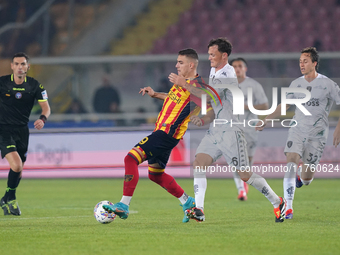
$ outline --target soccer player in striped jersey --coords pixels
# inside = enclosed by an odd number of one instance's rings
[[[256,119],[258,119],[257,115],[256,115],[249,111],[248,104],[248,88],[252,88],[252,102],[255,109],[260,110],[268,110],[268,100],[261,84],[246,75],[247,71],[247,63],[245,59],[241,58],[237,58],[230,61],[230,65],[234,67],[238,82],[241,89],[245,97],[245,115],[239,115],[239,119],[241,123],[245,120],[245,126],[239,126],[243,131],[247,144],[247,150],[249,161],[250,166],[252,165],[253,159],[256,149],[258,137],[258,131],[256,131],[254,127],[257,123]],[[242,181],[236,172],[233,173],[235,183],[238,190],[238,199],[242,201],[247,200],[248,185]]]
[[[287,201],[287,210],[286,219],[293,219],[293,202],[295,191],[295,187],[298,188],[309,185],[312,181],[314,177],[315,171],[320,160],[326,143],[329,131],[328,115],[334,102],[340,106],[340,88],[336,83],[327,77],[317,72],[319,63],[319,56],[315,47],[309,47],[302,50],[299,63],[302,76],[296,79],[290,84],[290,88],[304,88],[311,92],[311,99],[303,105],[311,115],[305,115],[297,106],[293,120],[297,124],[289,129],[287,141],[284,151],[287,159],[287,167],[288,171],[285,174],[283,183],[284,191],[284,195]],[[281,103],[273,113],[267,116],[264,120],[264,125],[257,123],[256,129],[261,131],[267,123],[267,119],[275,119],[281,115]],[[333,136],[333,143],[335,147],[340,143],[340,118]],[[304,93],[287,93],[286,97],[289,99],[301,98],[306,97]],[[303,163],[302,169],[297,169],[301,159]],[[288,109],[290,105],[285,106]]]
[[[195,198],[189,197],[171,175],[165,173],[165,168],[172,150],[176,146],[187,130],[190,119],[190,109],[194,109],[196,104],[200,105],[194,98],[190,96],[190,92],[175,84],[174,84],[168,93],[162,93],[156,92],[150,87],[143,87],[140,92],[143,96],[147,93],[150,97],[164,100],[163,106],[158,116],[153,133],[143,139],[131,149],[124,159],[125,165],[125,176],[122,200],[112,206],[104,205],[104,209],[110,212],[113,212],[123,219],[127,219],[129,212],[129,206],[139,178],[138,169],[138,165],[147,160],[148,162],[148,178],[162,187],[168,192],[180,200],[184,212],[189,209],[195,207]],[[194,82],[201,83],[201,77],[197,75],[198,56],[195,50],[191,49],[179,50],[176,67],[179,76],[189,82]],[[189,222],[189,217],[184,215],[183,222]]]

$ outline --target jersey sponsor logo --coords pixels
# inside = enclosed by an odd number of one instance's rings
[[[25,88],[13,88],[14,91],[25,91]]]
[[[22,94],[19,92],[18,91],[15,95],[16,100],[17,99],[21,99],[22,98]]]
[[[312,87],[311,86],[307,86],[306,90],[307,89],[310,93],[312,89]]]
[[[44,100],[48,99],[48,96],[46,90],[45,90],[41,92],[42,96],[42,97]]]
[[[318,98],[312,98],[307,102],[302,104],[302,105],[313,106],[319,106],[320,105],[319,100]]]
[[[181,100],[174,92],[170,90],[169,93],[169,95],[168,95],[170,99],[176,103],[176,104],[180,104]]]

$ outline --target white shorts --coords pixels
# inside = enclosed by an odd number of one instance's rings
[[[246,149],[246,141],[244,137],[243,132],[239,130],[237,131],[232,130],[212,134],[208,131],[197,148],[196,155],[200,153],[208,154],[212,157],[214,162],[223,155],[225,158],[228,165],[237,167],[235,168],[240,170],[241,166],[249,166],[247,150]]]
[[[257,145],[258,137],[258,132],[254,130],[243,130],[247,145],[247,149],[248,157],[253,157],[255,153]]]
[[[284,153],[295,153],[299,154],[302,159],[303,163],[317,165],[321,158],[327,139],[327,137],[320,137],[316,138],[310,137],[305,134],[295,132],[290,129],[288,135],[287,142],[285,148]]]

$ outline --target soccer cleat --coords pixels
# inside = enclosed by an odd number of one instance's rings
[[[3,210],[4,211],[4,215],[11,215],[11,213],[9,209],[9,207],[7,203],[4,198],[5,197],[1,198],[0,203],[1,207]]]
[[[205,216],[203,210],[196,207],[194,207],[194,208],[186,210],[186,214],[189,215],[190,218],[196,220],[198,222],[206,221],[205,220]]]
[[[246,182],[242,182],[244,183],[244,190],[246,191],[240,191],[238,196],[238,200],[242,201],[246,201],[247,200],[247,196],[248,190],[249,188],[247,183]]]
[[[274,212],[276,219],[275,217],[275,222],[283,222],[285,217],[286,209],[286,202],[284,198],[280,197],[280,203],[278,207],[276,208],[274,208]]]
[[[286,212],[285,220],[286,219],[292,219],[293,217],[293,210],[292,209],[288,209]]]
[[[246,194],[248,194],[249,186],[245,181],[244,183],[244,187]]]
[[[242,201],[246,201],[247,200],[247,196],[245,191],[240,191],[239,195],[238,196],[238,200]]]
[[[299,175],[296,175],[296,188],[300,188],[304,185],[303,184]]]
[[[20,216],[21,214],[21,213],[20,209],[16,200],[12,200],[7,202],[9,209],[10,213],[13,215]]]
[[[189,197],[185,204],[181,205],[184,213],[184,217],[182,221],[184,223],[185,223],[189,222],[190,218],[190,214],[191,213],[187,214],[187,210],[189,210],[189,211],[193,208],[195,207],[196,203],[195,204],[195,199],[189,196]]]
[[[117,215],[122,219],[127,219],[129,214],[129,206],[121,202],[119,202],[113,205],[103,205],[103,209],[110,213],[113,212]]]

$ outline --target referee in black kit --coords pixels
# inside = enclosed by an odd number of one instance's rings
[[[50,107],[47,100],[47,93],[43,86],[38,81],[31,77],[26,76],[27,71],[29,70],[28,57],[25,53],[17,53],[12,57],[11,67],[13,74],[0,77],[0,144],[1,156],[8,161],[10,167],[5,195],[1,198],[0,203],[5,215],[15,215],[19,216],[21,213],[16,198],[16,190],[21,179],[23,167],[27,155],[29,136],[28,122],[31,111],[36,99],[42,110],[40,118],[34,122],[34,127],[39,130],[43,128],[46,121],[50,114]]]

